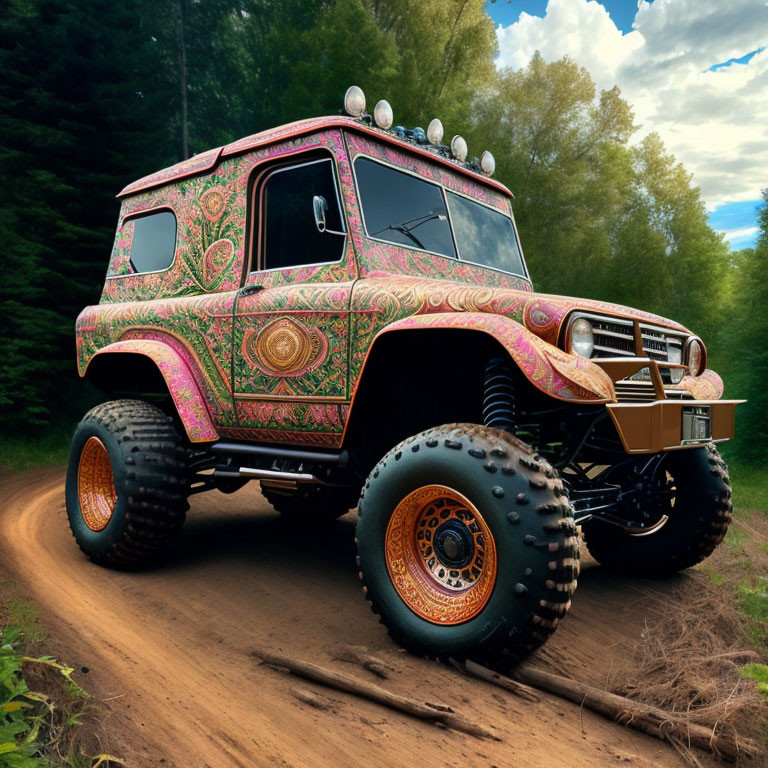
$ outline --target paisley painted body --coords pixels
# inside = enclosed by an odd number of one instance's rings
[[[370,239],[365,232],[352,168],[355,157],[362,154],[387,162],[511,215],[512,195],[503,185],[471,172],[424,149],[393,140],[389,135],[346,118],[318,118],[268,131],[201,155],[129,185],[124,191],[119,222],[101,301],[81,312],[77,325],[78,368],[83,376],[96,354],[131,350],[152,358],[162,373],[193,443],[224,437],[340,448],[356,389],[372,347],[381,335],[394,329],[467,328],[495,337],[534,385],[553,398],[572,402],[605,403],[615,400],[611,381],[598,366],[558,349],[566,316],[575,308],[636,319],[677,330],[685,329],[669,320],[616,305],[534,293],[529,279],[417,249]],[[345,249],[338,262],[259,271],[251,269],[251,255],[257,223],[250,209],[253,182],[271,163],[318,152],[333,160],[347,232]],[[164,271],[135,274],[130,259],[136,215],[159,210],[172,210],[178,223],[173,263]],[[716,393],[717,381],[709,374],[686,383],[698,393]]]

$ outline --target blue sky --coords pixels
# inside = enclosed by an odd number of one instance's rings
[[[486,9],[496,23],[500,49],[499,66],[522,67],[536,49],[549,61],[567,54],[588,69],[602,89],[618,84],[635,111],[639,137],[656,130],[672,153],[692,172],[710,213],[710,224],[724,235],[734,250],[753,245],[757,235],[756,215],[761,187],[768,187],[768,2],[755,0],[661,0],[639,3],[635,0],[498,0],[486,3]]]

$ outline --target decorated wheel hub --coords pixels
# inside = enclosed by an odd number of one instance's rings
[[[493,590],[497,568],[497,554],[492,533],[479,512],[466,497],[449,487],[438,485],[428,485],[413,491],[398,504],[387,528],[385,544],[387,567],[393,583],[399,595],[413,612],[432,623],[447,625],[462,623],[476,617],[485,606]]]
[[[117,495],[114,484],[111,462],[106,447],[98,437],[93,436],[88,439],[81,452],[78,471],[78,493],[81,513],[84,521],[91,530],[97,532],[103,530],[112,518],[117,500]]]

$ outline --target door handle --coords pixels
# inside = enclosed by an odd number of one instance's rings
[[[244,297],[256,294],[264,289],[264,285],[250,285],[242,288],[239,292],[239,297]]]

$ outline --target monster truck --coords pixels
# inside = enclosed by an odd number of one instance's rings
[[[510,190],[491,178],[495,163],[490,152],[472,160],[461,135],[445,144],[438,119],[425,130],[392,126],[392,109],[382,100],[369,116],[361,90],[352,86],[345,97],[346,115],[302,120],[207,151],[129,185],[122,191],[118,226],[100,303],[83,309],[75,327],[79,373],[105,393],[105,401],[86,414],[73,436],[66,488],[67,513],[77,544],[95,563],[127,569],[159,556],[183,525],[189,495],[214,489],[231,493],[253,478],[260,481],[264,497],[296,526],[331,520],[357,507],[357,561],[367,600],[398,642],[416,653],[515,662],[543,643],[568,611],[579,573],[579,534],[599,563],[625,573],[661,578],[707,558],[726,533],[732,510],[728,472],[714,445],[733,437],[735,400],[722,400],[722,379],[709,369],[703,341],[677,322],[624,306],[534,292],[517,234]]]

